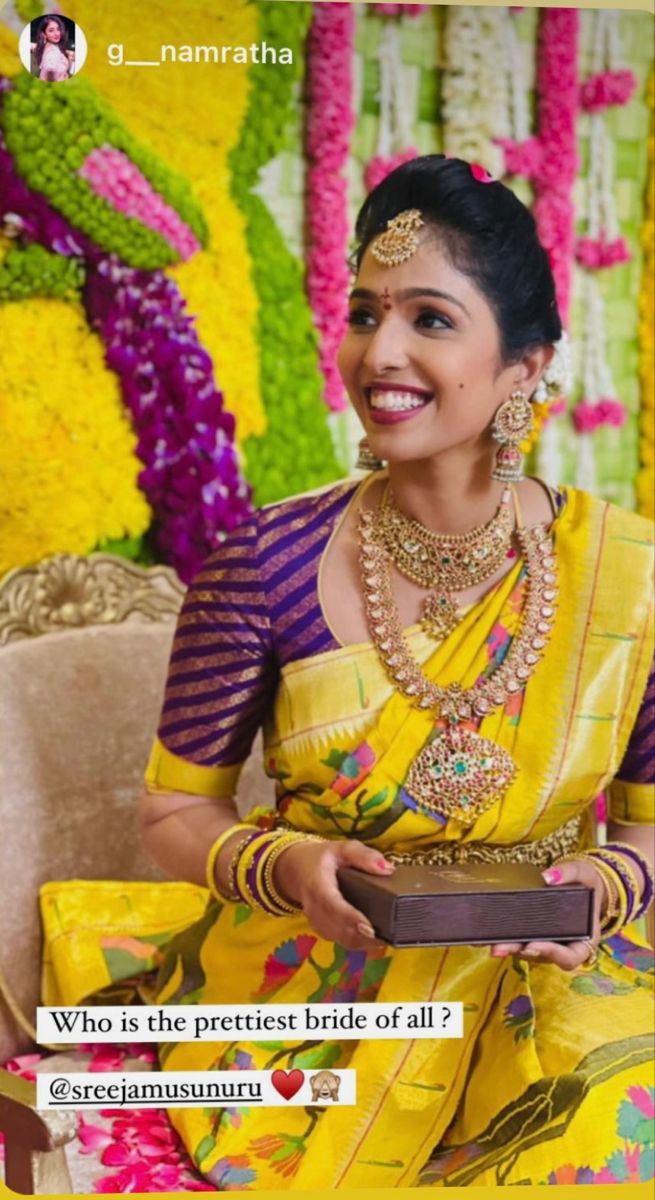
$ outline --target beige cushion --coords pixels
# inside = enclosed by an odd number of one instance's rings
[[[158,718],[173,630],[173,622],[147,624],[134,622],[47,634],[14,642],[0,649],[0,795],[1,799],[0,876],[2,883],[3,906],[0,964],[24,1012],[33,1020],[39,989],[41,949],[37,890],[45,880],[79,878],[155,879],[163,876],[141,849],[135,827],[135,804]],[[30,1043],[0,1012],[0,1062]]]
[[[164,877],[141,848],[135,824],[136,802],[159,717],[174,626],[173,617],[153,622],[135,620],[43,633],[35,637],[23,637],[0,648],[0,875],[3,899],[0,944],[0,967],[23,1011],[33,1023],[39,994],[41,950],[38,890],[43,881],[78,878],[144,880]],[[239,789],[239,809],[242,814],[254,804],[273,803],[272,783],[263,775],[260,746],[244,769]],[[28,1036],[17,1030],[0,999],[0,1063],[31,1044]]]

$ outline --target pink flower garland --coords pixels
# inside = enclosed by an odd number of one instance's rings
[[[603,111],[606,107],[615,105],[622,106],[628,103],[636,87],[636,78],[633,72],[629,70],[607,70],[590,76],[580,88],[580,106],[584,111],[591,113]]]
[[[626,417],[625,407],[621,402],[612,397],[602,397],[596,402],[589,402],[583,399],[577,405],[573,413],[573,420],[576,430],[580,433],[591,433],[603,424],[619,427],[624,424]]]
[[[125,217],[138,220],[161,235],[174,249],[182,260],[186,260],[201,248],[196,237],[175,211],[155,191],[139,169],[124,152],[111,146],[103,146],[95,149],[88,155],[78,172],[90,185],[94,191]]]
[[[417,157],[419,152],[415,147],[410,147],[391,156],[377,155],[370,160],[365,169],[364,178],[366,189],[371,191],[399,166]]]
[[[628,262],[632,256],[625,240],[622,236],[608,242],[606,233],[603,229],[598,239],[587,236],[578,237],[576,241],[576,261],[589,270],[601,269]]]
[[[577,54],[580,16],[576,9],[551,10],[543,9],[540,15],[537,79],[538,101],[538,135],[521,143],[508,139],[501,140],[505,153],[507,171],[512,174],[520,174],[532,179],[535,192],[534,214],[540,239],[548,253],[555,280],[558,307],[564,323],[568,321],[572,266],[575,244],[573,191],[578,165],[575,128],[579,93],[577,70]]]
[[[347,265],[348,229],[346,180],[342,173],[347,163],[351,131],[353,126],[351,60],[355,22],[354,12],[351,4],[322,3],[315,5],[308,38],[306,155],[308,162],[307,185],[307,218],[308,230],[307,283],[309,300],[320,337],[319,359],[325,380],[325,400],[331,410],[340,411],[347,407],[343,386],[336,364],[336,353],[346,324],[349,275]]]
[[[207,1180],[199,1177],[196,1169],[164,1109],[109,1109],[98,1109],[93,1122],[78,1114],[78,1136],[81,1155],[90,1156],[109,1170],[94,1180],[94,1192],[101,1194],[216,1191],[216,1187]],[[156,1062],[156,1054],[151,1046],[132,1045],[126,1046],[105,1044],[78,1047],[81,1051],[92,1053],[84,1069],[91,1073],[122,1070],[127,1057],[137,1057],[147,1064]],[[36,1080],[35,1067],[48,1056],[41,1054],[16,1056],[5,1065],[10,1072],[30,1081]],[[0,1140],[0,1162],[3,1156]]]

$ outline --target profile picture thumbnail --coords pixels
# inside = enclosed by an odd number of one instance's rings
[[[86,58],[86,39],[80,27],[70,18],[63,15],[50,13],[32,20],[24,29],[19,40],[19,55],[23,66],[35,77],[45,82],[55,83],[64,82],[80,71]]]

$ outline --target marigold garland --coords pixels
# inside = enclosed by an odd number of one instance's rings
[[[104,256],[16,174],[14,161],[0,140],[0,177],[3,183],[3,210],[9,212],[12,226],[21,239],[37,239],[49,249],[84,260],[86,273],[85,300],[91,319],[107,341],[107,363],[118,371],[139,437],[138,453],[146,468],[138,478],[157,513],[156,540],[161,551],[187,581],[217,540],[237,525],[249,511],[249,490],[240,476],[233,446],[234,418],[223,410],[223,399],[214,382],[210,358],[200,345],[175,283],[160,272],[140,272],[113,257]]]
[[[3,482],[0,503],[0,574],[18,564],[32,563],[54,552],[85,553],[103,541],[143,534],[152,518],[147,502],[137,487],[139,464],[135,452],[135,438],[121,402],[117,379],[103,368],[103,346],[97,335],[90,330],[79,302],[35,298],[27,305],[12,303],[0,305],[0,423],[4,432],[0,444],[0,476]],[[88,379],[94,379],[93,391],[89,390]]]
[[[346,325],[349,276],[347,265],[349,226],[347,207],[347,183],[343,173],[347,164],[354,117],[352,109],[352,61],[355,20],[352,4],[319,3],[315,5],[307,45],[307,124],[306,128],[308,249],[307,254],[307,289],[320,339],[320,364],[325,380],[325,402],[332,411],[341,411],[348,406],[344,388],[336,363],[336,354]]]
[[[643,255],[642,277],[639,304],[638,342],[639,348],[639,371],[641,383],[641,403],[639,436],[640,466],[636,483],[637,498],[639,511],[653,520],[655,516],[655,230],[655,126],[654,119],[655,77],[651,74],[648,89],[648,102],[650,110],[650,129],[648,141],[648,152],[649,162],[647,180],[646,207],[641,235]]]

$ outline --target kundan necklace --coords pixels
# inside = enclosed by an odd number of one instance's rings
[[[518,771],[510,755],[500,746],[476,732],[481,719],[524,687],[545,650],[555,614],[557,591],[556,565],[551,536],[543,525],[528,528],[518,523],[516,533],[526,563],[527,594],[519,628],[502,663],[488,675],[483,675],[467,690],[457,683],[442,687],[427,677],[407,646],[392,589],[390,571],[392,558],[379,531],[380,511],[362,510],[359,517],[360,562],[367,619],[375,648],[392,682],[421,709],[435,709],[435,730],[411,767],[402,788],[406,799],[416,808],[444,824],[451,817],[468,826],[504,795]]]
[[[435,637],[442,637],[455,628],[459,618],[452,593],[484,581],[500,567],[509,550],[514,523],[510,488],[504,488],[498,509],[490,521],[463,534],[441,534],[429,530],[419,522],[408,517],[397,507],[391,488],[387,487],[374,527],[374,536],[398,571],[413,582],[432,591],[423,604],[422,626]]]

